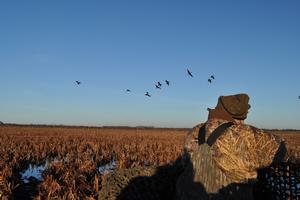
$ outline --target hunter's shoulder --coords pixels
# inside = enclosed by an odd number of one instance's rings
[[[236,124],[232,126],[232,129],[239,132],[244,133],[252,134],[256,137],[265,137],[270,139],[271,140],[275,140],[276,142],[280,142],[284,141],[284,139],[272,133],[248,124]]]
[[[192,131],[195,130],[199,129],[204,126],[205,126],[206,122],[202,122],[204,123],[200,123],[196,125],[192,128]]]
[[[193,136],[197,136],[197,135],[199,132],[201,128],[205,128],[206,123],[204,122],[205,123],[200,123],[196,125],[189,131],[188,136],[195,135]]]

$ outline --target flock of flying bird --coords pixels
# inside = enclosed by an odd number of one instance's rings
[[[157,82],[157,84],[155,84],[155,88],[157,89],[161,89],[162,85],[160,82]],[[213,80],[215,79],[214,75],[211,75],[209,79],[208,80],[208,81],[211,85],[212,81]],[[187,69],[187,73],[189,76],[193,78],[194,77],[192,73],[189,69]],[[170,85],[170,81],[169,80],[165,80],[166,85],[168,86]],[[151,97],[151,96],[148,91],[145,94],[145,96]],[[75,81],[76,84],[79,85],[81,84],[81,81]],[[132,91],[130,89],[126,89],[126,92],[129,93]],[[298,97],[299,101],[300,99],[300,94]]]
[[[160,83],[159,81],[155,84],[155,88],[158,89],[163,89],[161,88],[162,86],[161,81]],[[209,83],[211,83],[213,82],[211,81],[215,79],[214,75],[211,75],[209,79],[208,80]],[[187,74],[191,77],[193,78],[194,77],[192,73],[188,68],[187,70]],[[165,84],[168,86],[170,85],[170,81],[169,80],[165,80]],[[151,97],[150,93],[147,91],[145,94],[145,96]],[[78,85],[82,84],[81,83],[81,81],[78,81],[78,80],[74,82]],[[130,89],[126,89],[126,93],[130,93],[131,91]],[[300,99],[300,96],[299,97]]]
[[[214,75],[211,75],[209,79],[208,80],[209,83],[212,83],[212,80],[215,79]],[[189,69],[187,69],[187,72],[189,76],[193,77],[193,75]]]
[[[155,88],[157,89],[161,89],[162,85],[160,82],[158,82],[155,84]],[[212,80],[215,79],[214,75],[211,75],[209,79],[208,80],[209,83],[212,83]],[[190,77],[194,77],[192,73],[189,69],[187,69],[187,73]],[[170,85],[170,81],[169,80],[165,80],[166,85],[168,86]],[[145,96],[151,97],[151,96],[148,91],[145,93]],[[131,92],[131,90],[129,89],[127,89],[126,92]]]

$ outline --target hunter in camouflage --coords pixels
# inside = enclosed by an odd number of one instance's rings
[[[176,188],[177,192],[176,197],[178,200],[205,199],[253,199],[253,184],[256,180],[257,176],[257,170],[268,166],[275,162],[280,162],[287,159],[287,155],[284,141],[278,137],[268,133],[249,125],[243,124],[246,118],[250,107],[249,103],[249,98],[247,94],[236,94],[238,95],[224,96],[219,97],[217,105],[214,109],[209,109],[208,122],[195,126],[188,136],[185,145],[184,161],[188,163],[186,168],[182,175],[178,179]]]

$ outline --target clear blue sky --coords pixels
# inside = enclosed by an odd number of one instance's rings
[[[79,1],[72,0],[28,1],[0,1],[0,120],[6,123],[88,125],[126,125],[133,126],[140,125],[166,127],[191,127],[207,118],[206,108],[215,106],[219,95],[228,95],[242,92],[249,93],[251,108],[247,122],[261,128],[293,128],[300,129],[300,86],[299,82],[300,68],[300,1],[295,0],[287,1],[276,0],[264,1],[216,1],[212,0],[204,1]],[[154,83],[167,79],[171,81],[170,87],[163,85],[161,90],[155,90]],[[216,78],[211,85],[206,81],[212,73]],[[194,73],[194,78],[189,78],[186,72],[187,67]],[[152,95],[151,99],[143,95],[147,90]],[[75,86],[75,80],[83,81],[81,86]],[[127,88],[133,91],[129,94],[124,93]]]

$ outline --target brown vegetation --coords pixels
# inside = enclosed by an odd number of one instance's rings
[[[23,126],[0,126],[0,199],[8,199],[12,198],[19,199],[31,198],[40,199],[97,199],[99,190],[101,189],[102,175],[97,168],[115,159],[117,169],[137,167],[148,165],[151,166],[161,166],[169,163],[173,163],[181,154],[183,149],[183,145],[188,129],[163,129],[141,128],[89,128],[45,127]],[[43,181],[32,179],[30,183],[26,184],[22,181],[21,172],[23,172],[32,164],[37,166],[49,162],[42,174]],[[288,144],[289,149],[294,152],[299,152],[300,135],[295,132],[285,133],[276,132],[276,134],[285,138]],[[296,156],[300,157],[297,153]]]
[[[291,155],[296,159],[300,159],[300,131],[268,131],[270,132],[283,138],[284,138],[286,143],[288,147],[288,149]]]
[[[40,165],[52,160],[43,173],[43,181],[40,183],[36,180],[35,188],[29,194],[38,199],[54,198],[71,199],[92,199],[97,198],[98,191],[101,189],[101,180],[102,176],[96,168],[115,159],[117,169],[149,165],[153,166],[164,165],[175,161],[182,151],[183,143],[187,130],[173,129],[149,129],[141,128],[142,129],[91,128],[29,127],[15,126],[0,127],[0,186],[1,196],[9,198],[13,196],[17,199],[20,195],[28,193],[24,188],[30,187],[22,182],[20,173],[26,170],[30,164]]]

